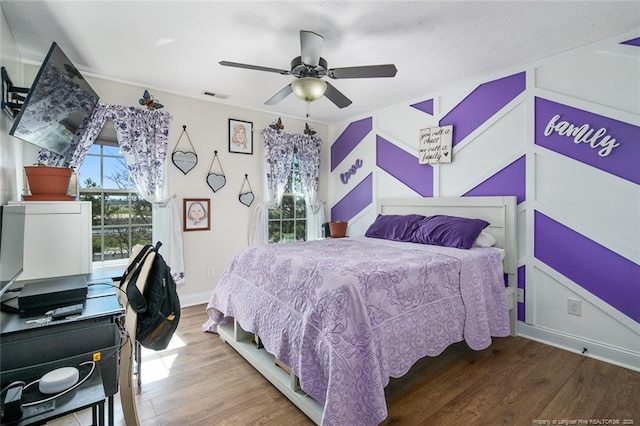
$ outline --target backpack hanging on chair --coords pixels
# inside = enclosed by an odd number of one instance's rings
[[[162,244],[160,241],[155,246],[149,245],[136,245],[133,249],[133,254],[120,282],[120,286],[126,293],[129,305],[137,315],[136,334],[136,339],[142,346],[154,350],[162,350],[167,347],[178,325],[180,317],[180,304],[176,288],[176,284],[171,274],[170,268],[158,252]]]

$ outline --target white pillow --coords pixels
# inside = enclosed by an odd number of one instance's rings
[[[496,242],[496,239],[490,233],[483,231],[482,231],[474,242],[472,246],[479,247],[489,247],[493,246]]]

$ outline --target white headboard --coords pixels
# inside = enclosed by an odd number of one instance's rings
[[[419,214],[427,216],[438,214],[482,219],[491,224],[484,231],[491,233],[496,239],[496,246],[505,250],[505,257],[503,263],[504,272],[513,276],[517,275],[517,250],[516,227],[516,196],[488,196],[487,197],[429,198],[383,198],[378,200],[377,207],[378,214],[391,215]]]

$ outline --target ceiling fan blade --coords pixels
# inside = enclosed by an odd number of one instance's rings
[[[344,108],[350,105],[353,102],[349,99],[337,89],[332,85],[326,81],[327,87],[325,94],[326,97],[337,106],[340,108]]]
[[[265,102],[266,105],[273,105],[277,104],[283,100],[285,98],[292,93],[292,89],[291,84],[289,84],[282,89],[277,93]]]
[[[311,31],[300,30],[301,58],[302,63],[314,67],[318,66],[319,63],[324,37]]]
[[[227,61],[220,61],[219,64],[225,66],[254,70],[270,72],[278,73],[284,75],[289,75],[291,71],[287,70],[259,66],[239,63]]]
[[[397,74],[397,69],[394,64],[384,64],[380,65],[361,66],[353,67],[348,67],[331,69],[327,71],[327,75],[331,78],[335,79],[356,78],[368,78],[389,77],[393,77]]]

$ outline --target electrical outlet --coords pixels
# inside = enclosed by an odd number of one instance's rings
[[[567,310],[568,314],[579,316],[581,316],[581,300],[576,299],[568,298],[567,303]]]
[[[525,293],[523,288],[518,288],[517,291],[517,302],[520,303],[524,303],[525,301]]]
[[[215,276],[215,267],[212,266],[207,269],[207,277],[212,278]]]

